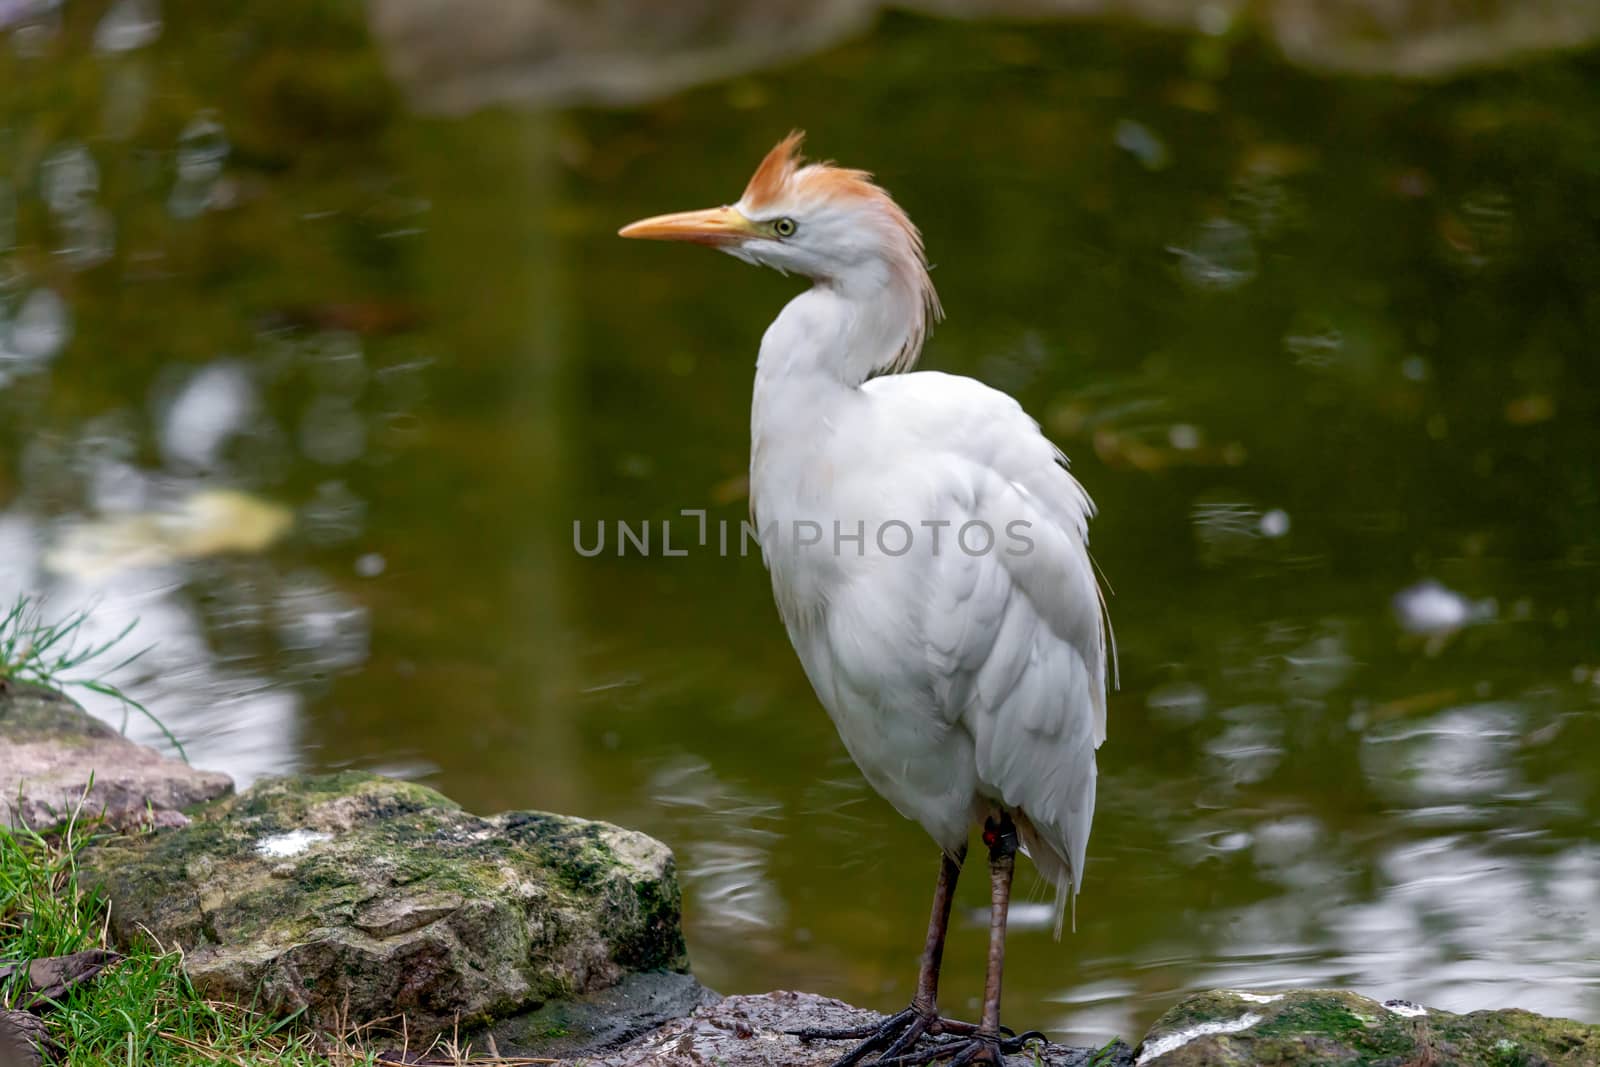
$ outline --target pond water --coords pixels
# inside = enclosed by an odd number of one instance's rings
[[[1017,396],[1065,450],[1102,509],[1092,539],[1109,583],[1122,660],[1077,931],[1052,941],[1046,891],[1025,873],[1008,957],[1006,1018],[1080,1041],[1133,1036],[1188,989],[1336,985],[1463,1010],[1507,1004],[1600,1020],[1600,56],[1579,54],[1429,85],[1311,76],[1250,42],[1109,25],[1010,26],[894,17],[810,57],[634,105],[424,116],[407,107],[354,5],[272,4],[251,15],[204,5],[119,3],[108,31],[102,5],[1,5],[0,154],[0,594],[38,593],[151,650],[116,677],[186,741],[191,759],[238,776],[359,766],[419,779],[482,811],[531,806],[606,818],[653,833],[677,850],[695,970],[723,992],[803,987],[887,1010],[908,999],[937,860],[924,836],[865,788],[809,690],[779,625],[758,555],[716,551],[716,523],[744,518],[749,378],[760,333],[798,283],[700,250],[617,241],[623,221],[733,199],[765,148],[798,125],[816,153],[874,170],[924,229],[947,314],[923,366],[974,375]],[[981,984],[983,879],[967,879],[947,960],[945,1005],[972,1014]],[[580,556],[573,530],[650,522],[655,552]]]

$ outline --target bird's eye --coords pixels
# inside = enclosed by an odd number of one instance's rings
[[[776,220],[773,224],[773,231],[777,236],[786,238],[791,236],[797,231],[797,226],[793,219],[785,217]]]

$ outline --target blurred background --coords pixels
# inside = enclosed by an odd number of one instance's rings
[[[1025,875],[1007,964],[1008,1021],[1084,1040],[1134,1036],[1186,989],[1339,985],[1460,1010],[1507,1005],[1600,1019],[1600,79],[1600,9],[1582,0],[1033,0],[1029,2],[394,0],[213,4],[182,0],[0,0],[0,598],[42,594],[52,614],[89,607],[91,629],[150,651],[114,677],[187,742],[191,760],[237,777],[357,766],[425,781],[480,812],[532,806],[609,819],[653,833],[677,850],[696,973],[724,993],[802,987],[885,1010],[906,1002],[937,858],[925,838],[863,786],[793,660],[758,557],[578,555],[572,524],[675,520],[688,507],[735,525],[745,514],[749,381],[760,333],[798,283],[706,252],[616,241],[616,226],[638,216],[734,200],[763,151],[792,127],[808,128],[814,153],[875,171],[923,227],[947,313],[923,366],[977,376],[1018,396],[1069,454],[1103,511],[1092,533],[1123,655],[1077,932],[1052,943],[1046,889]],[[946,1006],[970,1016],[981,983],[983,885],[968,879],[947,964]]]

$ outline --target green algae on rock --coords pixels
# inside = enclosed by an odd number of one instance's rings
[[[1301,1067],[1396,1067],[1421,1063],[1442,1067],[1573,1067],[1600,1063],[1600,1027],[1513,1009],[1457,1015],[1397,1000],[1380,1002],[1346,991],[1304,990],[1273,994],[1216,990],[1187,997],[1157,1020],[1138,1049],[1139,1067],[1247,1067],[1258,1064],[1291,1064]]]
[[[413,1033],[482,1023],[558,998],[609,987],[631,971],[687,969],[672,853],[650,837],[603,823],[527,811],[478,818],[427,787],[360,772],[267,779],[202,813],[187,829],[110,842],[87,854],[84,879],[111,900],[113,932],[124,945],[144,936],[184,948],[188,973],[203,992],[287,1013],[303,1009],[319,1025],[355,1024],[404,1013]]]

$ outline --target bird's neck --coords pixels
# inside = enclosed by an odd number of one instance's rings
[[[813,287],[794,298],[773,322],[763,338],[757,365],[757,392],[764,386],[778,389],[813,378],[837,384],[841,389],[855,390],[872,375],[897,365],[923,315],[920,294],[894,275],[870,269],[855,277],[817,281]]]
[[[758,494],[767,483],[803,478],[818,450],[826,448],[828,437],[867,399],[860,387],[872,374],[893,364],[903,348],[919,309],[915,296],[892,285],[819,283],[789,302],[764,335],[757,364],[752,401],[752,491]]]

